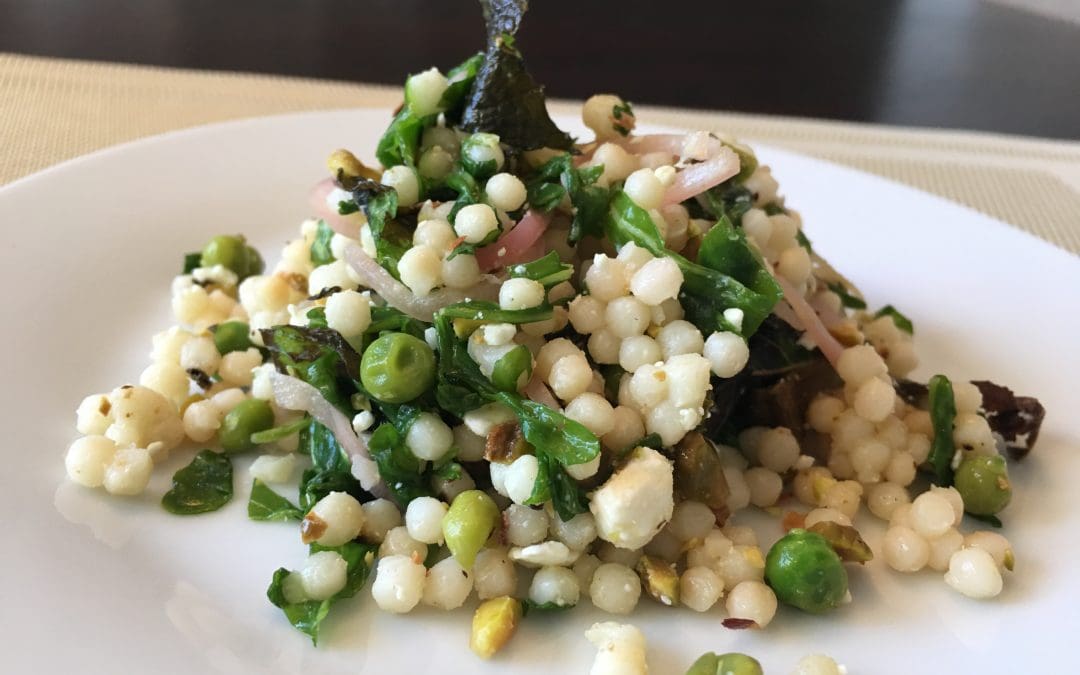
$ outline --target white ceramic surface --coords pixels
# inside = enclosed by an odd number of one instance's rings
[[[179,132],[106,150],[50,169],[0,189],[5,315],[1,511],[6,519],[1,559],[0,671],[14,673],[511,673],[586,672],[594,652],[581,634],[600,614],[585,606],[559,616],[527,619],[508,650],[484,664],[467,650],[470,614],[423,610],[404,617],[375,613],[368,591],[335,608],[318,650],[291,628],[263,595],[274,568],[297,565],[305,554],[292,526],[246,521],[246,468],[238,466],[238,497],[221,512],[186,519],[168,515],[156,505],[181,457],[157,472],[148,493],[135,500],[116,499],[66,483],[61,456],[73,436],[74,409],[81,397],[135,379],[146,364],[151,334],[170,324],[167,288],[185,253],[219,232],[243,231],[273,259],[306,213],[308,187],[325,174],[324,157],[343,145],[367,157],[390,114],[355,110],[256,119]],[[1069,624],[1080,596],[1075,477],[1080,476],[1077,427],[1080,264],[1074,256],[970,210],[866,174],[777,150],[761,148],[761,159],[772,165],[790,205],[802,211],[813,246],[859,284],[875,305],[892,302],[915,319],[922,377],[941,370],[957,378],[988,378],[1041,398],[1049,412],[1039,446],[1029,460],[1012,468],[1017,495],[1004,517],[1019,560],[999,600],[979,603],[956,595],[935,572],[901,577],[876,562],[851,574],[854,603],[824,618],[784,609],[765,632],[724,630],[717,611],[704,616],[642,604],[631,620],[646,632],[653,674],[680,674],[701,651],[745,651],[760,657],[769,673],[787,673],[801,654],[826,651],[856,673],[1066,672],[1076,653]],[[762,518],[762,537],[770,543],[780,532],[775,522]],[[868,537],[876,544],[881,529],[867,522]]]

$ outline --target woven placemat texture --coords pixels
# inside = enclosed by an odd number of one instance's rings
[[[401,100],[398,87],[247,74],[208,72],[31,57],[0,53],[0,186],[54,164],[114,144],[160,133],[217,121],[290,112],[355,107],[392,107]],[[678,127],[714,129],[868,171],[959,202],[1014,225],[1071,252],[1080,254],[1080,143],[980,133],[902,128],[801,119],[637,106],[638,117],[651,123]],[[553,111],[575,114],[581,104],[567,101],[553,101]]]

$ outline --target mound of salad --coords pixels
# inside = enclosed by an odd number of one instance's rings
[[[403,102],[376,147],[377,168],[340,149],[328,159],[330,177],[313,188],[313,212],[272,269],[241,235],[220,235],[187,257],[171,288],[176,324],[153,337],[152,361],[135,384],[87,397],[76,411],[78,433],[64,460],[71,481],[115,495],[140,495],[157,464],[175,448],[201,448],[160,500],[166,510],[185,516],[217,510],[233,498],[236,480],[249,485],[248,514],[253,521],[292,521],[310,554],[301,569],[267,570],[268,598],[291,624],[317,642],[324,620],[360,593],[385,612],[475,607],[469,645],[482,658],[494,656],[531,612],[565,611],[585,601],[612,615],[629,615],[642,599],[701,613],[731,629],[766,628],[778,610],[826,613],[850,601],[848,569],[877,557],[899,573],[935,570],[954,590],[976,599],[998,596],[1015,554],[998,528],[1012,493],[1007,464],[1030,451],[1045,413],[1038,401],[987,381],[914,380],[913,322],[890,304],[873,311],[855,286],[816,252],[770,172],[745,145],[718,133],[636,134],[634,108],[616,95],[595,95],[583,104],[583,120],[595,138],[573,139],[555,125],[515,43],[525,2],[482,0],[488,32],[486,49],[443,73],[434,68],[407,78]],[[645,637],[633,626],[612,621],[593,625],[586,635],[600,649],[592,673],[645,673]],[[762,672],[746,654],[707,654],[688,673]],[[773,514],[786,534],[768,548],[738,516],[751,508]],[[853,525],[863,506],[889,527],[873,551]],[[842,672],[830,658],[812,654],[796,667],[801,674]],[[247,476],[234,477],[234,456],[254,455]]]

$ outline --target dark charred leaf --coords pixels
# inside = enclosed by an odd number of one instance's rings
[[[843,561],[863,564],[873,559],[873,552],[855,528],[831,521],[820,521],[809,527],[808,531],[818,534],[825,538]]]
[[[327,297],[343,290],[341,287],[336,286],[332,286],[323,289],[318,293],[307,298],[308,301],[316,301]]]
[[[497,425],[490,430],[485,440],[485,448],[484,457],[487,461],[505,464],[511,463],[525,453],[527,445],[521,431],[520,425],[516,422],[508,422]]]
[[[527,0],[480,0],[486,26],[489,43],[493,43],[504,34],[512,36],[516,35],[528,6]]]
[[[187,373],[196,386],[205,391],[211,388],[214,383],[213,379],[206,372],[196,368],[191,368],[186,370]]]
[[[973,381],[974,386],[978,387],[983,397],[983,407],[986,418],[992,430],[1002,435],[1006,443],[1010,456],[1015,459],[1021,459],[1028,454],[1036,442],[1046,411],[1042,404],[1035,397],[1017,396],[1009,389],[989,381]]]

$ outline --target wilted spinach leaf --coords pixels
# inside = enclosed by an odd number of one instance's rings
[[[315,420],[311,420],[307,428],[301,431],[298,451],[311,457],[312,467],[303,473],[300,484],[300,506],[305,512],[321,499],[332,491],[347,492],[363,503],[372,499],[371,495],[363,489],[359,482],[351,473],[351,460],[328,428]]]
[[[162,498],[162,506],[172,513],[180,515],[198,514],[217,510],[229,502],[233,494],[233,472],[230,458],[223,453],[217,453],[207,449],[198,453],[189,465],[179,470],[174,474],[172,487]]]
[[[282,325],[261,331],[264,343],[270,352],[272,361],[280,371],[288,373],[314,386],[331,403],[351,417],[353,412],[350,400],[352,395],[358,392],[357,378],[359,371],[360,355],[337,331],[327,328]]]
[[[334,602],[354,596],[362,587],[371,571],[377,546],[358,542],[349,542],[339,547],[327,548],[315,545],[311,547],[312,552],[323,550],[337,551],[347,562],[346,584],[343,589],[330,598],[320,601],[313,600],[291,603],[286,600],[283,588],[286,578],[292,573],[288,570],[282,567],[275,571],[267,595],[271,602],[282,610],[289,621],[293,626],[311,637],[313,644],[317,644],[321,626]]]
[[[934,433],[928,460],[934,475],[933,482],[941,486],[952,486],[954,473],[952,463],[955,453],[955,447],[953,439],[953,425],[957,413],[952,385],[948,378],[939,374],[932,377],[928,383],[929,395],[929,410]]]
[[[325,221],[320,219],[318,223],[315,238],[310,249],[310,258],[312,263],[316,266],[327,265],[335,260],[330,248],[330,244],[335,231],[329,226]]]
[[[568,152],[548,160],[527,183],[530,207],[542,211],[550,211],[561,203],[565,195],[569,195],[574,211],[568,240],[572,245],[586,235],[602,238],[604,220],[613,193],[611,189],[602,187],[595,184],[603,170],[602,165],[580,169],[574,166],[572,157]]]

